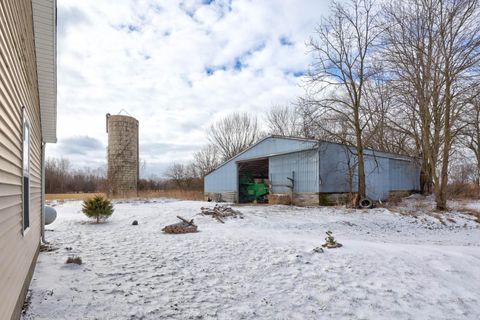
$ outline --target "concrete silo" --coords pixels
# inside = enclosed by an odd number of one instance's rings
[[[108,149],[107,153],[108,163],[108,190],[110,195],[124,197],[133,196],[137,196],[137,187],[139,176],[139,154],[138,139],[139,121],[132,117],[123,115],[113,115],[107,114],[106,116],[108,139]]]

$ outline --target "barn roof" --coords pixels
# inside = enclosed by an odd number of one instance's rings
[[[218,166],[213,170],[206,175],[208,175],[222,167],[228,163],[234,161],[250,150],[254,148],[266,140],[271,139],[292,140],[300,142],[297,149],[285,152],[281,152],[269,154],[265,154],[264,157],[277,155],[311,149],[311,143],[310,146],[305,145],[305,142],[315,143],[319,143],[319,140],[314,139],[310,139],[298,137],[284,136],[273,135],[269,135],[258,141],[249,147],[232,158],[224,162]]]
[[[312,149],[312,143],[314,143],[317,148],[322,144],[333,144],[345,146],[347,145],[339,143],[315,139],[306,138],[290,136],[269,135],[262,139],[261,139],[234,157],[224,162],[211,171],[207,175],[217,170],[227,164],[238,159],[244,154],[250,150],[254,148],[266,140],[271,139],[290,140],[299,141],[298,148],[287,151],[264,154],[264,156],[241,159],[246,161],[252,159],[266,157],[270,157],[294,152],[298,152]],[[366,155],[372,155],[378,157],[390,158],[400,160],[412,161],[416,158],[408,156],[398,154],[381,151],[369,148],[365,148],[364,150],[367,151]],[[354,148],[353,146],[349,146],[350,148]],[[305,142],[310,143],[305,145]]]

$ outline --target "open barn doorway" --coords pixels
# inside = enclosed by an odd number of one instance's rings
[[[237,162],[239,189],[239,203],[267,203],[267,196],[269,192],[269,183],[268,179],[269,175],[269,161],[267,157],[263,159],[260,159]]]

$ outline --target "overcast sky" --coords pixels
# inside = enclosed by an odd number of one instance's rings
[[[322,16],[327,13],[329,0],[183,1],[91,0],[58,0],[58,143],[47,147],[47,156],[68,158],[74,166],[96,168],[106,163],[106,150],[105,113],[118,114],[123,108],[140,121],[140,158],[145,160],[148,174],[161,175],[172,161],[187,162],[193,153],[206,143],[206,130],[212,122],[234,111],[247,111],[260,116],[273,105],[284,105],[294,101],[303,91],[299,84],[311,61],[305,45]]]

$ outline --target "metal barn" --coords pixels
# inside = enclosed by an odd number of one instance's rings
[[[290,137],[270,136],[261,140],[235,157],[227,161],[205,176],[204,189],[206,198],[231,202],[239,202],[266,201],[275,197],[287,196],[292,203],[299,205],[312,205],[333,204],[344,201],[349,192],[357,192],[357,185],[355,149],[345,145],[309,139]],[[365,149],[365,165],[367,196],[374,201],[386,199],[391,192],[409,192],[419,190],[420,172],[420,167],[416,159],[406,156]]]

